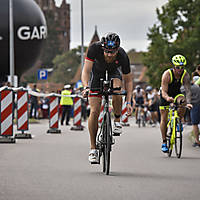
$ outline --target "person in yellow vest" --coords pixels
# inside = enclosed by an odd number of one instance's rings
[[[71,110],[73,103],[73,99],[71,97],[63,96],[66,95],[71,95],[71,85],[67,84],[66,86],[65,84],[63,91],[61,93],[61,97],[60,104],[62,107],[62,111],[61,124],[62,126],[65,118],[66,115],[66,125],[70,125],[69,123]]]

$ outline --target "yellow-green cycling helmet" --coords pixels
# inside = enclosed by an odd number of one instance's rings
[[[180,66],[186,65],[187,62],[185,57],[179,54],[180,55],[176,55],[172,57],[172,63],[175,65],[182,65]]]

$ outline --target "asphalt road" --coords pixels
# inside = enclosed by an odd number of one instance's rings
[[[161,152],[161,139],[158,127],[154,128],[150,127],[138,128],[131,119],[131,126],[123,128],[124,134],[117,138],[113,150],[111,160],[111,172],[109,176],[102,174],[102,166],[96,165],[90,165],[88,162],[89,138],[87,128],[82,131],[71,131],[70,127],[64,126],[60,127],[62,134],[46,134],[48,127],[48,120],[43,121],[39,124],[32,124],[29,131],[35,138],[26,140],[17,140],[15,144],[0,144],[0,200],[75,200],[79,199],[88,200],[105,200],[109,199],[122,200],[190,200],[194,200],[199,199],[200,177],[200,149],[192,147],[192,144],[188,137],[191,127],[185,127],[183,153],[181,159],[176,159],[175,154],[170,158]]]

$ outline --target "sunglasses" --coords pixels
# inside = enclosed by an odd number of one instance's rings
[[[114,54],[119,50],[115,49],[117,50],[112,50],[104,49],[105,54],[106,53]]]
[[[183,69],[185,67],[183,66],[176,66],[173,68],[178,69]]]

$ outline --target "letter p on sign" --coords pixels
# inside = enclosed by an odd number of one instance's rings
[[[46,70],[38,70],[38,80],[47,80],[48,75],[48,71]]]

